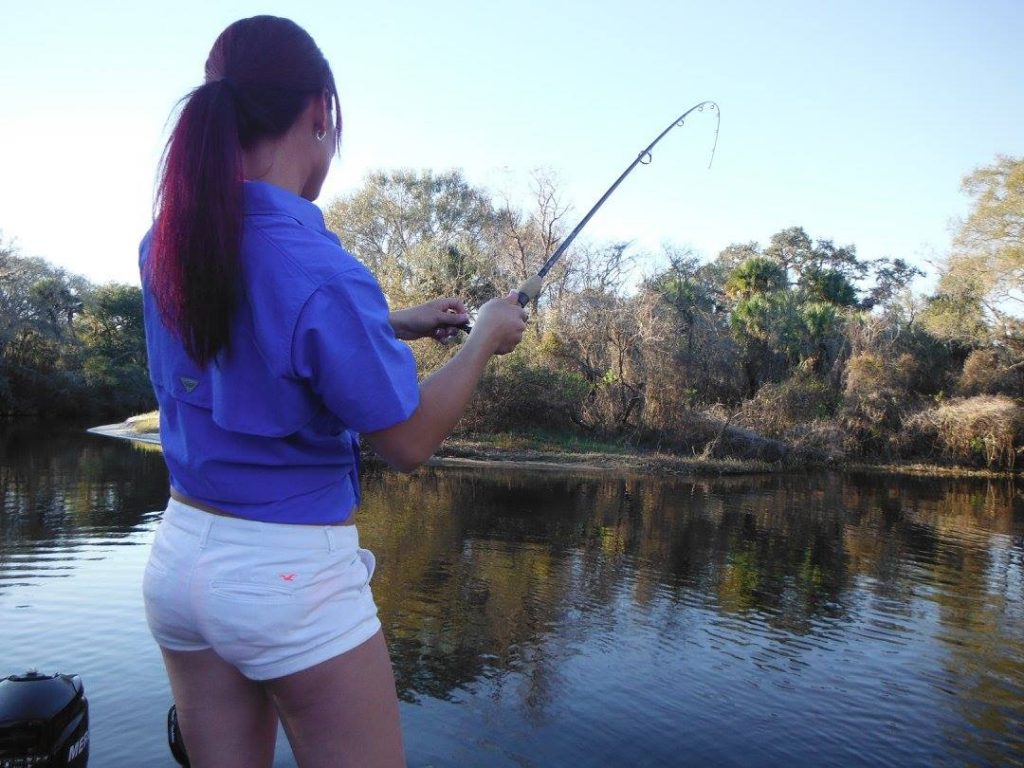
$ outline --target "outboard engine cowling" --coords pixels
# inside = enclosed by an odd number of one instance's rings
[[[89,749],[88,702],[84,694],[84,686],[79,676],[59,674],[45,675],[33,670],[23,674],[0,678],[0,768],[86,768]]]

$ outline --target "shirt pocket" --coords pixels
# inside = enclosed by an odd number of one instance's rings
[[[159,357],[155,355],[151,365],[154,386],[159,390],[158,395],[168,396],[192,406],[210,409],[212,403],[208,371],[200,367],[185,354],[183,349],[171,347],[159,350]]]

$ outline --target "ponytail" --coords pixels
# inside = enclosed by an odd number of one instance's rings
[[[334,78],[326,59],[308,33],[291,20],[270,16],[258,16],[233,22],[217,39],[206,62],[206,83],[187,96],[176,125],[166,147],[156,201],[156,222],[144,278],[166,326],[178,335],[191,358],[204,366],[230,344],[231,319],[239,299],[242,220],[244,211],[242,153],[261,140],[284,135],[311,99],[331,94],[336,121],[340,127],[340,110]],[[336,151],[340,140],[340,130],[335,133]]]
[[[165,324],[179,336],[189,356],[203,366],[230,342],[230,320],[237,303],[240,241],[243,211],[242,166],[234,85],[224,79],[202,85],[188,96],[166,148],[157,198],[157,215],[152,246],[146,265],[147,282]]]

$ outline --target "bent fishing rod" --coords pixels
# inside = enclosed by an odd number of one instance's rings
[[[706,109],[716,114],[716,126],[714,142],[708,168],[710,168],[714,158],[720,124],[720,109],[714,101],[703,101],[693,106],[673,121],[648,145],[644,148],[608,189],[547,260],[534,276],[529,278],[521,284],[517,290],[517,301],[522,308],[538,296],[543,286],[543,279],[594,215],[628,175],[640,164],[646,165],[652,162],[652,149],[674,128],[683,126],[687,117],[695,111],[702,112]],[[467,332],[472,328],[467,322],[461,328]]]

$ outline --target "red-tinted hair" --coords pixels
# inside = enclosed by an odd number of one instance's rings
[[[243,210],[242,152],[263,139],[281,136],[291,127],[313,97],[331,94],[337,121],[341,119],[337,92],[331,68],[310,35],[290,20],[271,16],[259,16],[234,22],[217,37],[206,63],[204,84],[185,96],[178,120],[165,150],[157,194],[153,240],[144,276],[166,325],[178,334],[191,358],[204,365],[230,343],[230,321],[237,303],[240,267],[239,258]]]

